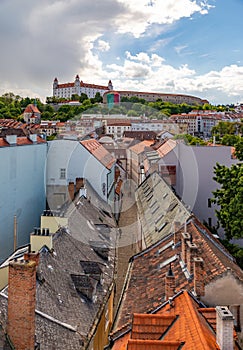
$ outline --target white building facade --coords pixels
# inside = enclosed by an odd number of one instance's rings
[[[109,162],[109,166],[105,166],[101,159],[99,159],[91,153],[86,145],[74,140],[54,140],[49,143],[47,162],[47,173],[46,177],[48,206],[52,209],[56,209],[60,205],[61,205],[68,200],[68,196],[67,187],[70,182],[74,182],[78,178],[87,179],[93,188],[104,201],[109,202],[114,200],[115,159],[100,145],[99,154],[104,154],[104,157],[109,155],[111,162]],[[96,140],[92,140],[95,144],[96,147],[98,143]]]
[[[111,80],[109,81],[107,86],[85,83],[81,80],[80,82],[80,79],[78,75],[76,75],[75,80],[75,81],[71,83],[67,83],[59,84],[58,79],[56,78],[54,79],[53,86],[53,97],[71,99],[72,95],[79,95],[79,96],[83,93],[87,95],[89,99],[90,98],[94,98],[97,92],[98,93],[99,92],[101,96],[107,91],[113,90],[113,86]]]

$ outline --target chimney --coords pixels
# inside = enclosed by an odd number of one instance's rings
[[[8,314],[7,333],[16,350],[35,350],[35,307],[36,285],[36,267],[37,265],[35,261],[27,261],[21,262],[10,262],[9,267],[8,294]]]
[[[187,253],[186,251],[187,256],[186,259],[187,265],[187,269],[190,274],[194,273],[193,272],[193,261],[195,256],[196,258],[197,252],[197,246],[198,245],[194,244],[191,240],[186,242],[186,247]]]
[[[15,135],[6,135],[6,140],[9,144],[11,146],[15,146],[17,143],[17,136]]]
[[[84,179],[82,178],[76,178],[76,189],[77,193],[83,186],[84,188]]]
[[[37,267],[39,264],[39,253],[31,252],[27,253],[25,253],[24,256],[24,260],[27,261],[34,261],[36,264]]]
[[[165,278],[165,300],[169,300],[169,298],[173,297],[175,293],[175,277],[172,270],[171,266],[170,264],[169,270],[166,275]]]
[[[179,228],[180,230],[181,223],[177,221],[174,221],[173,225],[174,227],[173,226],[174,236],[174,246],[175,246],[179,243],[180,239],[179,240],[180,235],[178,234]]]
[[[70,196],[70,201],[73,201],[74,199],[75,193],[75,189],[74,182],[69,182],[68,188],[69,198]]]
[[[234,318],[232,314],[226,306],[216,306],[216,341],[220,348],[220,350],[233,350],[234,348],[234,340],[233,336],[234,322]]]
[[[186,244],[190,239],[190,234],[185,231],[186,232],[182,232],[181,237],[181,257],[185,265],[186,263],[187,265],[187,248]]]
[[[28,139],[34,143],[37,143],[37,134],[31,134],[28,136],[30,138]]]
[[[203,267],[204,263],[202,258],[200,257],[194,257],[193,261],[194,267],[193,265],[194,277],[194,291],[196,295],[197,296],[199,297],[204,296],[205,292],[204,275],[204,269]]]

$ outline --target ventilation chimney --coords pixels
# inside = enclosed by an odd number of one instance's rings
[[[89,276],[84,274],[80,275],[71,274],[71,277],[75,287],[77,291],[87,298],[90,301],[95,302],[96,298],[96,289],[98,282],[98,281],[93,278]]]
[[[30,140],[31,141],[34,143],[37,143],[37,134],[31,134],[28,136]]]
[[[15,135],[6,135],[6,140],[9,144],[11,146],[15,146],[17,143],[17,136]]]
[[[204,269],[203,267],[204,263],[202,258],[200,257],[194,257],[193,261],[194,265],[193,271],[194,273],[194,291],[197,297],[199,297],[204,296],[205,292],[204,273]]]
[[[234,340],[233,336],[234,322],[234,318],[232,314],[226,306],[216,306],[216,341],[220,348],[220,350],[233,350],[234,348]]]
[[[181,237],[181,257],[185,265],[186,263],[187,265],[187,247],[186,245],[189,240],[190,242],[190,237],[189,233],[185,232],[182,232]]]
[[[175,292],[175,277],[172,270],[171,266],[170,264],[169,270],[166,275],[165,278],[165,300],[167,300],[172,297],[174,296]]]
[[[36,261],[25,261],[23,262],[9,262],[9,269],[8,292],[8,314],[7,333],[16,350],[35,350],[35,307],[36,285]]]
[[[190,236],[190,240],[186,242],[187,255],[186,259],[188,272],[191,274],[193,273],[193,262],[195,256],[196,258],[197,252],[197,246],[196,244],[192,242],[191,238]]]

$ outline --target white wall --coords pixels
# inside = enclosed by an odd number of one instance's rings
[[[100,196],[103,199],[107,201],[107,174],[111,172],[103,166],[98,160],[77,141],[67,140],[55,140],[49,142],[49,147],[47,161],[47,185],[50,186],[52,185],[65,186],[71,181],[75,182],[76,177],[80,177],[87,178],[94,189]],[[60,168],[66,169],[66,179],[60,179]],[[105,191],[103,194],[103,183],[105,183]],[[112,167],[112,171],[114,175],[114,170]]]
[[[212,225],[215,226],[217,222],[215,215],[216,206],[212,204],[211,208],[208,207],[208,199],[213,197],[212,192],[218,188],[218,183],[213,180],[214,174],[214,167],[217,162],[228,167],[237,162],[237,160],[231,159],[231,147],[225,146],[214,147],[196,146],[187,146],[180,142],[178,150],[178,157],[180,161],[180,165],[178,169],[178,182],[176,188],[176,190],[186,204],[190,205],[191,210],[197,215],[200,220],[208,222],[208,218],[212,218]]]
[[[0,160],[1,164],[0,177],[0,261],[8,256],[13,250],[14,215],[18,216],[17,217],[18,246],[29,243],[29,236],[34,227],[40,225],[40,216],[45,207],[45,183],[44,179],[47,144],[34,144],[29,145],[6,147],[0,148]]]
[[[177,194],[185,204],[189,206],[191,211],[202,221],[208,222],[209,217],[212,219],[212,227],[218,223],[215,214],[216,207],[213,203],[210,209],[208,206],[208,199],[213,197],[212,192],[217,189],[218,185],[213,179],[214,175],[214,167],[217,162],[225,165],[229,167],[238,161],[231,158],[231,147],[225,146],[213,146],[209,147],[203,146],[187,146],[181,141],[176,147],[159,161],[159,165],[176,165],[176,184],[175,189]]]

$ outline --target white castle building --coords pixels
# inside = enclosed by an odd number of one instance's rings
[[[107,91],[113,90],[113,86],[111,81],[110,79],[107,86],[106,86],[84,83],[82,80],[80,81],[79,75],[76,75],[75,81],[71,83],[69,83],[59,84],[57,78],[54,79],[53,86],[53,97],[62,98],[66,98],[68,99],[72,97],[72,95],[76,94],[80,96],[83,92],[85,94],[90,98],[94,98],[97,92],[99,92],[101,96]]]

